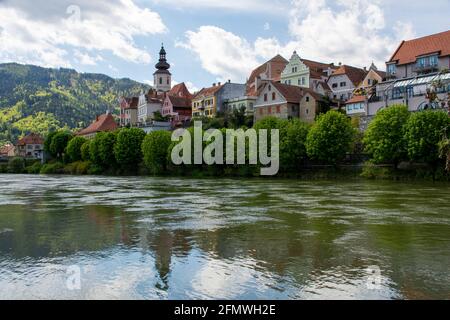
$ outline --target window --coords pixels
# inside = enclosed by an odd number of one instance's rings
[[[276,94],[274,91],[272,94],[272,100],[276,100]]]
[[[306,113],[308,116],[309,113],[309,109],[306,109]]]
[[[281,113],[281,108],[282,107],[278,106],[277,105],[276,110],[277,113]]]
[[[392,92],[392,99],[402,99],[403,97],[403,88],[394,88]]]
[[[332,86],[332,88],[337,88],[338,86],[338,84],[337,83],[333,83]]]
[[[301,80],[302,85],[305,85],[306,84],[306,80],[305,77],[302,77]]]
[[[266,94],[264,94],[264,101],[267,102],[268,100],[268,95]]]
[[[372,84],[372,80],[370,79],[368,79],[368,85],[371,86]]]
[[[394,64],[391,64],[387,65],[387,71],[389,75],[395,75],[396,73],[396,65]]]
[[[171,84],[170,83],[170,79],[168,77],[167,81],[167,85]]]
[[[301,85],[301,79],[298,79],[298,85]]]
[[[269,91],[271,91],[272,88],[271,85],[269,85],[268,90]]]
[[[162,84],[163,83],[163,79],[164,78],[160,77],[159,82],[159,84]]]
[[[346,86],[346,82],[341,82],[340,85],[340,87],[345,87]]]
[[[272,114],[272,107],[269,107],[268,109],[268,113],[271,114]]]
[[[310,97],[308,95],[306,98],[306,102],[309,102],[310,101]]]

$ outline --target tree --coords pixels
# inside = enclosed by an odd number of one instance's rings
[[[308,133],[306,145],[308,155],[311,159],[325,162],[331,164],[336,164],[344,158],[351,149],[355,134],[355,130],[352,126],[350,120],[343,114],[337,111],[332,111],[319,116],[316,122]]]
[[[112,132],[101,132],[96,134],[95,138],[91,141],[90,146],[90,157],[93,163],[104,169],[110,168],[116,165],[114,154],[114,147],[116,140],[116,133]]]
[[[80,150],[81,150],[81,154],[83,162],[84,161],[89,161],[91,160],[90,153],[90,142],[88,139],[82,146]]]
[[[144,162],[146,166],[153,174],[157,174],[165,172],[167,170],[169,158],[169,149],[172,143],[171,138],[171,133],[167,131],[156,131],[152,132],[146,136],[143,142],[142,147]]]
[[[407,159],[407,154],[406,143],[404,138],[405,126],[410,116],[410,114],[407,107],[403,105],[397,105],[380,110],[370,124],[363,139],[365,150],[372,158],[375,163],[393,163],[396,165],[401,161]]]
[[[280,131],[280,160],[282,168],[286,170],[294,170],[298,169],[306,158],[307,157],[306,142],[310,126],[307,124],[297,119],[288,121],[284,121],[282,128]]]
[[[124,127],[117,135],[117,139],[114,148],[114,153],[116,160],[118,164],[126,167],[137,166],[142,160],[142,143],[146,135],[146,134],[142,129],[134,128],[129,129]]]
[[[447,134],[450,128],[450,118],[445,111],[425,111],[412,114],[406,125],[405,134],[409,159],[415,161],[423,161],[435,165],[439,160],[439,144]]]
[[[82,137],[76,137],[72,139],[71,139],[67,146],[66,153],[68,156],[70,161],[74,162],[82,160],[82,154],[81,150],[82,146],[86,143],[86,139]]]
[[[62,159],[65,152],[67,146],[72,137],[71,133],[70,133],[66,131],[60,131],[53,135],[50,145],[50,154],[54,157],[58,159]]]

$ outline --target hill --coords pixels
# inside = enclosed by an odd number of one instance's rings
[[[71,69],[52,69],[29,65],[22,65],[14,63],[0,64],[0,141],[15,141],[19,136],[31,131],[37,131],[44,135],[50,130],[65,127],[72,129],[84,127],[92,121],[96,115],[103,113],[108,109],[113,110],[118,109],[118,97],[123,96],[138,95],[142,90],[147,91],[150,86],[127,79],[116,79],[100,74],[79,73]]]

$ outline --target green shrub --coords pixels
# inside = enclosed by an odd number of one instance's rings
[[[99,132],[95,137],[90,143],[90,157],[92,162],[97,166],[106,169],[110,168],[115,167],[116,163],[114,155],[114,147],[116,140],[117,133],[112,132]]]
[[[88,174],[90,167],[90,162],[77,161],[69,164],[64,167],[64,173],[74,175],[84,175]]]
[[[377,114],[374,119],[369,125],[364,137],[363,142],[365,146],[365,150],[371,157],[375,163],[392,163],[396,164],[407,158],[407,154],[406,145],[404,137],[405,130],[405,126],[410,116],[407,106],[397,105],[380,110]]]
[[[39,174],[42,168],[42,164],[40,162],[36,162],[32,165],[27,167],[26,168],[27,173],[32,174]]]
[[[61,174],[65,173],[65,169],[63,164],[59,162],[54,162],[56,163],[50,163],[43,165],[41,169],[40,174]]]
[[[90,153],[90,141],[88,140],[82,145],[81,150],[81,156],[83,161],[89,161],[91,160]]]
[[[8,173],[8,164],[6,163],[0,163],[0,173]]]
[[[356,130],[352,127],[350,119],[345,115],[336,111],[332,111],[319,116],[310,130],[308,134],[306,143],[308,156],[313,160],[321,161],[330,164],[336,164],[343,160],[347,153],[351,151],[352,145],[355,138]]]
[[[67,156],[69,161],[74,162],[82,160],[82,154],[81,150],[82,146],[86,143],[86,139],[82,137],[74,137],[74,138],[70,140],[67,146],[66,151]]]
[[[68,144],[72,137],[71,133],[66,131],[60,131],[50,136],[51,140],[45,144],[49,145],[49,148],[51,156],[58,159],[62,159],[65,152]]]
[[[408,153],[410,160],[424,162],[431,164],[435,164],[440,160],[439,144],[447,133],[450,133],[450,118],[445,111],[423,111],[411,115],[405,127],[405,138],[406,140]]]
[[[25,161],[23,158],[19,157],[14,157],[8,161],[8,172],[11,173],[20,174],[25,172],[25,168],[26,166]]]
[[[143,155],[142,154],[142,144],[146,134],[142,129],[134,128],[129,129],[125,128],[118,132],[114,148],[114,152],[115,158],[118,164],[126,169],[131,167],[137,170],[138,168],[138,164],[141,163]]]
[[[389,167],[380,166],[374,163],[370,162],[366,162],[363,167],[362,171],[361,176],[368,179],[379,179],[383,180],[392,179],[394,175],[393,172],[393,168]]]
[[[166,171],[169,163],[170,154],[169,153],[169,149],[172,143],[171,138],[171,133],[166,131],[157,131],[151,133],[146,136],[143,142],[142,146],[142,150],[144,159],[144,163],[152,174],[157,174],[162,173]]]

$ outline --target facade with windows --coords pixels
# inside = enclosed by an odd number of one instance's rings
[[[172,87],[171,82],[170,64],[167,62],[166,53],[163,45],[159,54],[160,55],[159,62],[155,66],[157,70],[154,74],[154,85],[157,92],[166,92],[170,91]]]
[[[333,100],[338,101],[345,102],[351,99],[355,90],[362,84],[367,75],[367,71],[363,69],[345,65],[342,65],[330,76],[327,83],[331,90],[330,97]]]

